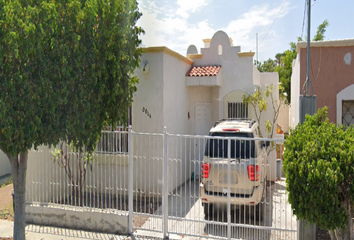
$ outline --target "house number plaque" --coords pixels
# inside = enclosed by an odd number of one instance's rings
[[[151,117],[151,115],[148,110],[144,107],[143,106],[142,112],[144,112],[150,119]]]

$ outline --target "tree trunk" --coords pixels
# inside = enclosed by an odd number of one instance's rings
[[[337,240],[352,240],[353,232],[353,225],[351,209],[351,201],[349,197],[347,199],[341,202],[341,205],[347,210],[348,216],[348,222],[346,226],[342,229],[339,229],[335,230],[335,233]]]
[[[336,238],[335,234],[333,230],[328,230],[330,235],[331,240],[336,240]]]
[[[15,215],[14,222],[14,229],[13,234],[14,240],[26,240],[25,231],[25,201],[26,179],[27,164],[28,154],[28,150],[27,152],[16,155],[7,154],[11,164],[13,180],[14,192],[14,197],[15,207],[14,211]]]

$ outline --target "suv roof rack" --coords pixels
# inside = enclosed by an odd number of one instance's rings
[[[244,118],[225,118],[227,119],[222,119],[217,121],[214,125],[214,127],[215,127],[221,123],[227,121],[242,121],[246,123],[249,123],[249,127],[250,129],[255,122],[256,124],[256,120],[252,119]]]

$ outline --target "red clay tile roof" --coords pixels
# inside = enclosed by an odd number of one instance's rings
[[[187,72],[186,76],[193,77],[214,76],[216,76],[220,70],[221,68],[221,66],[194,66]]]

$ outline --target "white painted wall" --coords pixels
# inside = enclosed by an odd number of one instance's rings
[[[293,60],[292,74],[291,79],[291,97],[290,118],[290,128],[293,129],[296,127],[300,120],[299,116],[299,112],[300,82],[300,53],[298,53],[296,59]]]
[[[164,64],[164,58],[165,54],[162,52],[151,52],[147,53],[143,53],[141,57],[141,68],[136,69],[135,73],[139,80],[139,84],[137,86],[137,90],[134,94],[133,105],[132,104],[133,112],[133,131],[145,133],[158,133],[162,134],[165,126],[164,119],[164,71],[166,71]],[[154,190],[162,194],[162,185],[158,183],[162,180],[162,154],[163,150],[162,137],[136,136],[134,143],[134,154],[135,158],[134,165],[134,189],[147,192]],[[122,174],[122,180],[127,179],[128,175],[128,167],[120,167],[119,170]],[[148,62],[148,71],[143,71],[143,65]],[[104,171],[110,166],[102,166]],[[127,187],[127,181],[123,181],[123,185]],[[105,181],[109,180],[106,177]]]
[[[279,110],[278,123],[279,125],[285,133],[289,133],[290,118],[290,106],[283,103]]]
[[[255,65],[253,65],[253,84],[257,86],[260,85],[260,74],[261,74]]]
[[[263,89],[268,85],[272,85],[274,86],[273,93],[273,99],[277,102],[279,102],[279,89],[278,84],[279,80],[279,76],[277,72],[273,72],[271,73],[261,73],[260,76],[260,82]],[[269,165],[267,165],[267,180],[270,181],[275,181],[276,179],[276,150],[274,149],[269,153],[268,157],[268,161]],[[268,107],[266,112],[264,112],[261,118],[261,130],[265,138],[268,134],[266,133],[265,126],[265,121],[268,120],[272,121],[274,116],[274,113],[271,100],[272,99],[268,98]],[[273,131],[273,136],[275,136],[276,132],[276,122]]]
[[[163,94],[163,108],[162,110],[164,126],[166,126],[169,133],[190,134],[190,129],[188,116],[188,112],[190,109],[187,88],[185,84],[185,75],[188,71],[190,69],[191,65],[172,56],[164,53],[163,58],[163,79],[164,83]]]
[[[264,90],[267,84],[268,86],[272,85],[274,86],[273,93],[273,99],[277,102],[275,103],[279,103],[279,88],[278,84],[279,80],[279,76],[277,72],[272,72],[270,73],[261,73],[260,76],[260,80],[261,86]],[[268,98],[268,106],[267,111],[262,114],[262,118],[261,119],[263,125],[261,126],[261,130],[264,137],[268,136],[265,130],[265,124],[263,124],[266,120],[268,120],[272,121],[273,117],[274,117],[274,113],[271,100],[272,99]],[[275,136],[276,132],[276,130],[274,127],[275,132],[273,132],[273,136]]]
[[[143,53],[141,57],[141,66],[143,67],[145,62],[148,62],[149,67],[148,72],[144,72],[142,68],[137,68],[135,73],[139,80],[137,86],[137,90],[134,94],[132,109],[133,107],[133,111],[132,117],[133,119],[133,130],[137,132],[156,133],[162,133],[164,125],[163,118],[163,104],[164,68],[163,61],[164,53],[160,52],[156,53]],[[151,113],[151,118],[142,110],[146,109],[150,115]]]
[[[163,122],[169,133],[180,134],[190,134],[190,119],[188,119],[188,114],[190,106],[188,102],[188,95],[185,83],[185,75],[191,66],[191,65],[175,57],[168,54],[163,54],[163,79],[164,83],[163,94]],[[168,137],[168,160],[169,158],[168,167],[168,176],[172,176],[169,179],[169,192],[172,191],[191,177],[191,159],[193,155],[191,153],[193,150],[191,146],[191,142],[184,142],[191,147],[181,148],[182,139],[178,137]]]
[[[213,91],[214,95],[218,95],[217,99],[219,100],[217,111],[218,111],[218,115],[217,120],[224,118],[224,97],[231,92],[237,90],[244,91],[250,93],[254,90],[254,82],[258,83],[257,75],[255,81],[253,77],[254,73],[253,57],[239,57],[238,54],[242,49],[238,46],[231,46],[230,40],[226,33],[222,31],[217,31],[214,35],[211,40],[209,48],[201,48],[202,58],[194,59],[194,65],[198,66],[209,65],[222,65],[222,86],[218,90],[218,94],[216,94],[217,89]],[[222,54],[218,56],[218,48],[220,44],[222,47]],[[216,115],[212,114],[213,121]],[[215,106],[215,101],[212,106]]]
[[[28,164],[26,184],[26,202],[57,203],[66,199],[71,195],[71,183],[64,169],[58,165],[58,162],[54,162],[52,154],[54,148],[49,148],[45,146],[40,146],[37,151],[29,150],[28,161],[32,164]],[[162,179],[162,140],[162,136],[156,136],[148,137],[139,135],[134,137],[135,143],[133,166],[133,184],[134,194],[138,195],[149,196],[149,192],[155,192],[154,198],[158,198],[157,193],[162,194],[162,184],[158,182]],[[83,191],[88,194],[98,194],[110,196],[120,195],[123,197],[128,194],[128,168],[129,166],[128,155],[120,154],[111,155],[94,153],[94,160],[91,167],[87,167],[86,183],[87,187]],[[155,144],[146,145],[149,141]],[[73,167],[73,173],[78,168]],[[152,145],[154,150],[150,149]]]
[[[128,221],[128,215],[121,215],[113,213],[109,210],[97,211],[80,211],[75,207],[66,206],[65,208],[56,206],[45,207],[40,205],[26,204],[26,223],[39,225],[50,226],[72,229],[100,232],[116,234],[129,234]]]
[[[5,176],[9,174],[11,174],[11,167],[10,162],[8,158],[4,152],[0,150],[0,179],[3,176]]]

